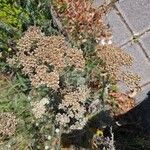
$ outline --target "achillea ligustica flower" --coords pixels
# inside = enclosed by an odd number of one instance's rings
[[[41,99],[40,101],[36,102],[32,102],[31,105],[33,108],[32,107],[32,112],[35,117],[36,119],[37,117],[37,119],[42,117],[45,113],[46,112],[46,108],[45,105],[49,103],[49,100],[46,98]]]
[[[139,87],[140,81],[141,79],[139,75],[129,72],[123,72],[122,75],[122,79],[131,90],[133,90],[135,87]]]
[[[103,5],[103,6],[98,8],[94,8],[92,4],[92,1],[82,0],[52,0],[52,2],[54,6],[54,10],[56,10],[58,16],[63,24],[64,29],[68,34],[69,38],[70,38],[75,42],[78,44],[81,44],[85,42],[89,38],[95,37],[98,41],[102,39],[100,38],[109,38],[111,35],[110,31],[108,29],[103,20],[103,17],[106,12],[107,8],[108,7]]]
[[[115,78],[116,79],[118,79],[120,74],[120,71],[121,67],[126,65],[128,66],[132,65],[132,60],[131,56],[122,51],[121,49],[112,45],[106,45],[102,46],[97,46],[96,51],[98,57],[102,59],[105,63],[105,68],[111,76]]]
[[[63,72],[65,67],[69,66],[74,68],[78,70],[82,70],[84,69],[85,61],[81,50],[75,49],[68,47],[68,46],[63,36],[46,36],[41,32],[39,28],[35,27],[30,27],[25,33],[21,39],[19,40],[17,45],[19,50],[16,55],[12,59],[8,59],[8,61],[10,65],[14,64],[18,64],[21,67],[24,74],[28,75],[32,85],[36,87],[38,87],[42,85],[46,85],[46,86],[56,90],[57,89],[59,88],[59,78]]]
[[[62,99],[62,103],[59,104],[59,109],[64,111],[64,113],[59,113],[56,115],[56,119],[57,123],[65,127],[70,127],[70,129],[79,129],[83,128],[87,121],[86,117],[85,116],[86,110],[85,103],[88,97],[89,97],[90,91],[87,87],[83,86],[84,87],[80,87],[75,91],[70,92],[65,95],[63,101]],[[71,123],[73,119],[74,121],[74,123],[72,125]]]
[[[113,77],[116,81],[120,81],[125,83],[130,89],[133,89],[138,87],[140,81],[140,77],[136,74],[125,70],[124,72],[123,68],[132,66],[133,60],[131,56],[123,51],[123,50],[117,47],[110,44],[110,45],[107,44],[103,46],[97,46],[96,51],[98,57],[104,61],[105,65],[105,69],[111,77]]]
[[[132,66],[133,60],[133,59],[130,55],[126,53],[121,49],[111,44],[109,45],[107,45],[109,44],[101,46],[99,44],[96,49],[97,56],[105,62],[105,68],[109,75],[115,79],[116,81],[120,81],[125,83],[128,87],[128,88],[133,90],[135,88],[139,87],[140,80],[140,76],[139,76],[135,73],[134,73],[127,71],[129,69],[124,69],[124,68]]]
[[[73,65],[76,69],[81,70],[84,68],[85,62],[80,60],[84,59],[83,58],[83,52],[81,50],[75,49],[70,49],[66,54],[67,60],[67,64],[72,66]]]
[[[17,123],[16,121],[16,117],[11,113],[1,113],[0,116],[0,141],[10,137],[11,136],[15,133]]]

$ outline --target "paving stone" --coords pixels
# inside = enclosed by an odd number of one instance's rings
[[[136,104],[138,104],[144,100],[144,99],[148,97],[147,93],[148,94],[149,91],[150,93],[150,84],[149,84],[145,86],[141,89],[142,90],[138,92],[135,98],[136,102],[135,100]]]
[[[146,30],[150,28],[150,0],[122,0],[124,1],[117,2],[116,5],[119,10],[124,18],[135,34],[137,34],[141,33]]]
[[[134,97],[136,105],[143,101],[147,96],[148,92],[150,92],[150,84],[147,85],[143,87],[142,87],[140,91],[138,91],[137,95]],[[129,90],[125,84],[121,82],[120,82],[116,85],[118,85],[119,89],[120,92],[127,93],[129,92]]]
[[[112,29],[113,38],[113,42],[117,45],[119,46],[125,43],[132,38],[132,34],[130,32],[127,28],[123,21],[122,21],[120,17],[117,13],[117,11],[113,10],[111,10],[106,16],[106,23],[109,24],[111,31]]]
[[[140,41],[142,45],[149,57],[150,59],[150,32],[145,33],[142,37],[140,37],[139,41]]]
[[[129,43],[121,48],[123,49],[123,50],[131,56],[132,56],[134,61],[133,62],[132,66],[130,67],[126,67],[126,69],[124,70],[137,74],[141,77],[140,86],[144,84],[149,82],[150,80],[150,63],[143,52],[141,48],[138,44],[135,43],[131,44],[133,43]],[[125,94],[128,90],[129,92],[129,90],[125,84],[121,82],[118,82],[118,86],[121,92],[125,92]]]

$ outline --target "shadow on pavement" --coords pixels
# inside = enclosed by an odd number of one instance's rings
[[[138,105],[126,113],[115,118],[114,119],[110,118],[109,112],[105,111],[103,111],[92,118],[82,130],[75,130],[70,133],[62,135],[62,144],[66,147],[70,147],[68,146],[73,145],[79,149],[79,150],[83,148],[90,150],[90,142],[93,136],[96,131],[96,129],[104,130],[104,136],[107,136],[106,137],[110,135],[108,130],[106,129],[109,129],[109,126],[112,126],[115,137],[115,142],[116,150],[150,150],[150,91],[149,91],[146,98]],[[115,125],[117,121],[121,125],[119,126]],[[105,125],[106,127],[107,128],[103,129],[102,129]]]
[[[117,147],[119,147],[116,149],[127,150],[150,150],[150,90],[147,94],[147,97],[138,105],[126,113],[115,118],[115,120],[119,122],[121,125],[121,126],[116,128],[114,132]]]

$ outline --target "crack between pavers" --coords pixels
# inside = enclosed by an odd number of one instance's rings
[[[138,40],[137,44],[138,43],[146,57],[150,62],[150,57],[149,56],[140,42]]]
[[[150,81],[148,82],[143,84],[138,87],[138,89],[140,89],[138,92],[142,91],[143,88],[149,85],[150,85]],[[128,95],[131,93],[131,90],[128,90],[124,93]]]
[[[114,5],[114,9],[118,12],[117,13],[120,17],[122,21],[123,21],[127,28],[131,33],[133,38],[132,39],[121,45],[121,47],[129,43],[130,41],[131,43],[133,39],[136,35],[134,33],[128,24],[125,19],[122,15],[121,13],[116,6],[117,5]],[[149,61],[150,61],[150,58],[146,52],[146,51],[142,45],[138,40],[137,42],[138,44],[141,48],[144,54]],[[143,35],[147,32],[150,31],[150,29],[147,30],[142,33],[136,36],[138,37],[142,36]]]
[[[133,37],[119,46],[122,47],[131,42],[134,42],[134,40],[133,40],[136,35],[136,37],[138,39],[144,35],[145,34],[149,32],[150,32],[150,29],[148,29],[143,32],[139,34],[135,35],[137,34],[135,34],[132,36]],[[136,43],[136,42],[135,41],[135,43]]]
[[[142,50],[142,51],[144,54],[146,58],[146,60],[147,58],[149,62],[150,60],[150,58],[146,51],[142,45],[140,41],[134,42],[133,42],[134,41],[132,40],[128,40],[128,41],[121,45],[120,47],[122,48],[126,45],[131,42],[132,44],[132,42],[134,43],[137,43],[140,47]]]
[[[140,86],[140,88],[142,88],[148,85],[150,85],[150,80],[149,82],[145,83]]]
[[[132,39],[131,39],[126,42],[120,45],[121,48],[128,44],[128,43],[132,42]]]
[[[114,7],[116,2],[119,2],[119,0],[110,0],[110,1],[107,5],[108,7],[113,8]],[[107,4],[107,1],[106,2]]]
[[[150,32],[150,29],[146,29],[146,30],[139,34],[134,34],[134,37],[135,35],[138,39],[139,38],[148,32]]]
[[[134,33],[128,24],[125,19],[122,15],[118,8],[117,9],[116,5],[114,5],[114,9],[116,10],[118,15],[119,15],[121,19],[124,23],[129,31],[130,31],[133,36],[134,36]]]
[[[136,37],[134,36],[139,37],[150,31],[150,29],[146,29],[146,30],[139,34],[135,34],[132,30],[132,29],[129,24],[128,24],[126,20],[123,16],[121,12],[119,10],[115,4],[114,7],[115,11],[116,10],[118,15],[119,15],[121,19],[124,23],[129,31],[130,31],[133,37]]]

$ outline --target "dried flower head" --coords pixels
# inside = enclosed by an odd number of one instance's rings
[[[123,71],[123,68],[127,66],[131,66],[133,61],[131,56],[119,48],[112,45],[109,45],[107,44],[103,46],[98,45],[96,49],[97,56],[105,63],[105,69],[111,77],[117,81],[121,81],[128,85],[128,87],[132,89],[137,87],[139,83],[140,79],[141,78],[137,75],[133,73],[131,73],[127,71]]]
[[[125,113],[131,109],[135,106],[135,102],[134,99],[130,98],[129,97],[129,96],[123,93],[115,92],[110,92],[109,94],[111,97],[111,100],[108,100],[109,105],[111,105],[111,110],[113,114],[113,115],[117,116],[118,115],[124,114]],[[113,97],[114,100],[112,100]]]
[[[68,93],[64,96],[64,99],[63,99],[61,104],[59,104],[59,109],[64,111],[64,113],[58,113],[56,116],[56,122],[65,127],[70,127],[70,129],[81,129],[86,124],[87,120],[85,116],[86,110],[85,103],[87,99],[89,96],[90,90],[86,87],[79,87],[78,90]],[[73,120],[73,124],[71,123]]]
[[[109,32],[107,27],[104,23],[103,18],[103,16],[105,12],[106,11],[105,6],[98,8],[94,8],[91,1],[83,0],[53,0],[53,4],[58,16],[59,16],[67,33],[69,33],[69,36],[75,41],[80,44],[85,41],[89,38],[93,37],[99,40],[103,37],[105,37],[106,38],[111,36],[110,32]]]
[[[81,61],[83,58],[83,52],[81,50],[75,49],[70,49],[67,53],[66,55],[67,59],[67,63],[68,65],[75,66],[76,69],[81,70],[83,69],[85,65],[85,61]]]
[[[32,85],[36,87],[38,87],[42,85],[46,85],[46,86],[56,90],[57,89],[59,88],[59,78],[63,71],[66,66],[72,66],[76,69],[79,70],[83,70],[84,68],[85,61],[83,57],[82,51],[77,49],[73,49],[67,46],[67,44],[63,36],[53,36],[49,37],[44,35],[40,30],[39,28],[35,27],[30,27],[25,33],[22,38],[18,41],[18,53],[12,59],[8,59],[9,64],[11,65],[16,63],[21,67],[24,74],[28,75]]]
[[[17,123],[16,121],[16,117],[11,113],[1,113],[0,116],[0,141],[10,137],[11,136],[15,133]]]
[[[139,87],[140,80],[142,80],[139,78],[141,77],[136,74],[129,72],[123,72],[122,75],[122,81],[124,81],[128,87],[132,90]]]
[[[46,108],[45,105],[49,103],[49,100],[46,98],[41,99],[40,101],[36,102],[32,102],[31,105],[33,108],[32,107],[32,112],[35,117],[36,119],[37,117],[37,119],[42,117],[45,113],[46,112]]]
[[[104,46],[97,46],[96,50],[97,54],[97,56],[105,62],[105,66],[106,72],[107,70],[109,74],[117,80],[120,78],[120,74],[121,68],[122,67],[126,65],[130,66],[132,64],[132,60],[131,56],[122,51],[121,49],[112,45],[106,45]]]

